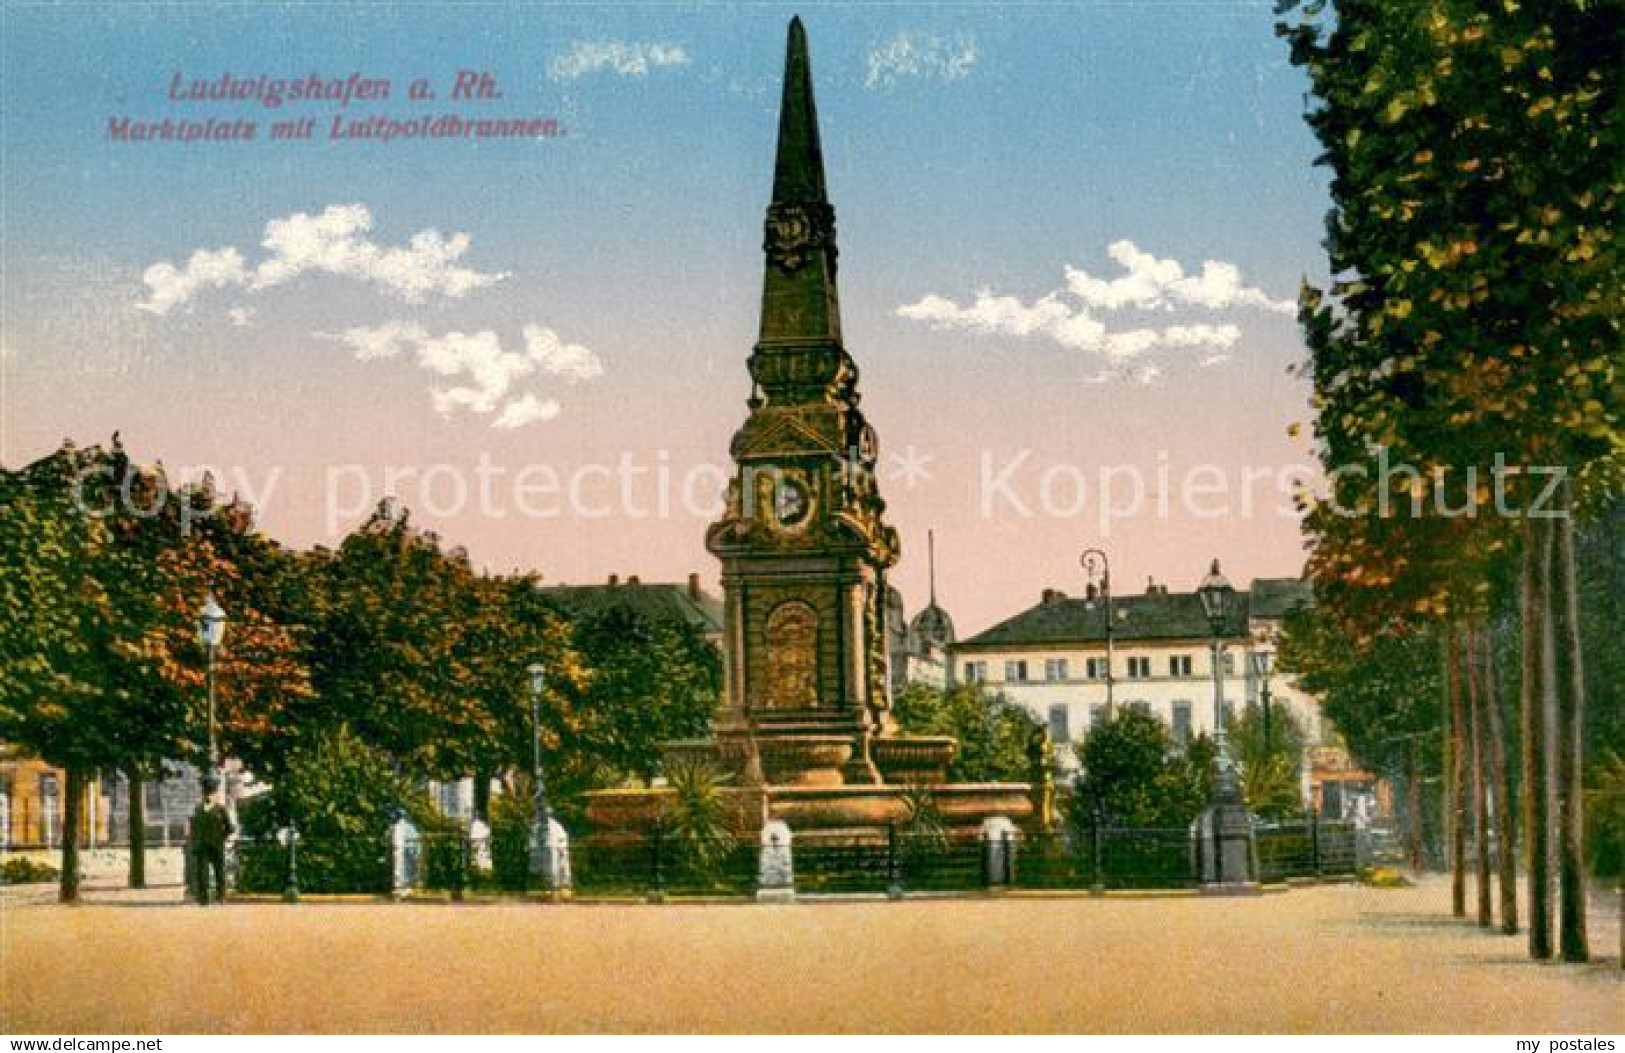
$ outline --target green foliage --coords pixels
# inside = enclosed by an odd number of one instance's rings
[[[1586,835],[1586,852],[1592,873],[1598,878],[1625,884],[1625,754],[1609,749],[1600,756],[1592,771],[1591,785],[1587,788]]]
[[[47,864],[22,856],[10,856],[0,863],[0,885],[15,885],[55,881],[59,876],[59,871]]]
[[[1280,821],[1296,817],[1302,812],[1301,760],[1306,742],[1304,732],[1291,707],[1277,702],[1270,707],[1267,734],[1264,710],[1261,704],[1248,703],[1238,715],[1232,715],[1226,729],[1231,751],[1240,767],[1244,799],[1252,812],[1267,820]]]
[[[407,513],[397,514],[386,502],[364,525],[346,538],[335,555],[317,562],[318,603],[312,673],[322,701],[319,714],[325,726],[347,725],[362,740],[386,751],[417,775],[451,779],[474,770],[474,742],[487,742],[497,734],[496,722],[464,680],[459,650],[476,604],[475,575],[462,552],[444,553],[435,535],[412,528]]]
[[[388,829],[398,815],[407,815],[424,835],[426,847],[454,831],[451,824],[437,814],[425,794],[401,774],[388,754],[366,743],[343,726],[294,750],[272,791],[240,814],[245,836],[265,839],[292,820],[299,830],[299,867],[301,887],[313,891],[377,892],[388,886],[387,843]],[[281,889],[279,876],[272,888]]]
[[[905,820],[900,831],[905,835],[904,846],[905,855],[927,856],[944,851],[948,846],[947,831],[935,793],[929,785],[922,783],[909,783],[904,786],[902,800],[905,810]]]
[[[1338,616],[1324,605],[1290,614],[1278,649],[1282,669],[1295,677],[1301,689],[1319,698],[1323,716],[1337,728],[1354,758],[1367,770],[1394,778],[1406,777],[1413,750],[1419,752],[1424,772],[1437,774],[1441,769],[1439,729],[1444,725],[1441,645],[1433,634],[1420,629],[1398,630],[1360,640],[1351,639]]]
[[[1106,825],[1122,827],[1185,827],[1206,807],[1210,794],[1212,745],[1205,737],[1197,738],[1183,754],[1175,746],[1167,727],[1155,716],[1127,706],[1091,731],[1082,749],[1083,772],[1071,798],[1074,825],[1086,826],[1093,821],[1097,802]]]
[[[721,655],[695,628],[677,619],[655,619],[630,609],[613,607],[581,616],[573,626],[572,641],[588,669],[579,704],[580,729],[574,738],[575,754],[554,782],[566,798],[581,789],[612,785],[630,776],[648,783],[661,770],[661,743],[705,734],[720,699]]]
[[[498,796],[492,802],[490,820],[492,847],[492,878],[497,887],[504,891],[524,891],[530,887],[530,831],[534,809],[527,785],[523,790]]]
[[[663,835],[672,849],[672,858],[677,870],[702,883],[713,883],[719,880],[737,843],[734,833],[735,817],[726,794],[726,779],[716,768],[703,760],[686,758],[674,762],[668,769],[667,780],[672,793],[665,805],[661,818]]]
[[[986,691],[980,685],[959,684],[946,690],[922,683],[910,683],[898,694],[892,712],[901,729],[908,734],[927,736],[952,736],[958,743],[958,749],[947,771],[950,782],[1025,782],[1034,779],[1037,765],[1045,762],[1042,756],[1043,726],[1024,709]]]

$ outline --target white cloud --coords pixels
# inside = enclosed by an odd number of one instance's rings
[[[866,88],[890,88],[904,78],[952,81],[967,77],[981,57],[975,35],[960,32],[949,38],[933,34],[901,31],[889,40],[872,47],[867,56]]]
[[[963,307],[941,296],[927,295],[915,304],[898,307],[896,313],[905,318],[926,322],[939,329],[966,329],[982,332],[1022,336],[1066,322],[1070,312],[1052,294],[1028,306],[1017,298],[1008,296],[994,296],[988,289],[981,289],[971,305]]]
[[[689,64],[690,56],[682,46],[668,43],[637,43],[611,39],[595,41],[574,41],[568,50],[553,57],[548,66],[550,78],[557,80],[569,80],[592,74],[607,72],[620,76],[646,76],[651,69],[676,67]]]
[[[409,302],[420,302],[431,294],[455,298],[503,280],[507,274],[476,271],[458,264],[472,243],[466,232],[447,236],[432,228],[416,232],[405,246],[383,246],[366,237],[373,225],[373,215],[365,205],[331,205],[316,215],[300,212],[267,222],[261,244],[267,255],[251,269],[237,248],[198,249],[181,268],[167,262],[154,263],[143,274],[148,296],[137,308],[161,316],[187,303],[208,289],[231,287],[257,291],[282,285],[306,274],[325,274],[353,279],[379,288]]]
[[[248,328],[253,326],[256,320],[257,312],[254,308],[240,305],[229,308],[227,314],[232,325],[237,328]]]
[[[175,307],[185,303],[206,289],[243,285],[248,278],[242,255],[234,247],[217,250],[198,249],[192,254],[183,269],[166,262],[154,263],[142,275],[148,290],[148,297],[139,307],[154,314],[165,315]]]
[[[1108,246],[1107,255],[1121,266],[1126,273],[1113,279],[1101,279],[1068,265],[1066,269],[1067,289],[1085,305],[1099,309],[1195,307],[1216,310],[1245,307],[1288,314],[1296,313],[1293,301],[1272,299],[1260,289],[1243,286],[1239,269],[1233,264],[1210,260],[1204,261],[1198,274],[1188,275],[1176,260],[1160,259],[1139,249],[1134,243],[1123,238]]]
[[[405,352],[414,354],[419,365],[443,381],[430,388],[431,402],[437,413],[449,416],[462,411],[484,416],[495,414],[493,426],[507,429],[554,418],[562,410],[555,399],[543,399],[534,392],[517,390],[522,384],[539,375],[557,377],[571,384],[594,379],[603,373],[602,361],[586,346],[565,343],[552,330],[536,325],[523,326],[524,350],[505,350],[499,337],[488,329],[469,334],[455,331],[436,336],[410,321],[391,320],[374,327],[354,327],[337,334],[317,334],[344,343],[359,360],[394,358]]]
[[[894,309],[897,316],[929,324],[932,328],[1021,337],[1041,334],[1066,349],[1104,358],[1108,366],[1085,378],[1087,383],[1103,383],[1114,377],[1129,377],[1148,384],[1164,374],[1164,366],[1146,361],[1129,371],[1122,365],[1168,350],[1208,351],[1199,364],[1210,367],[1229,360],[1243,333],[1237,324],[1200,322],[1115,328],[1102,318],[1119,311],[1192,313],[1253,309],[1286,314],[1296,309],[1290,302],[1272,299],[1260,289],[1243,285],[1240,269],[1229,263],[1205,260],[1199,272],[1190,276],[1177,261],[1160,259],[1138,249],[1133,243],[1122,239],[1109,246],[1108,255],[1123,267],[1125,274],[1105,281],[1072,266],[1065,267],[1065,287],[1029,303],[982,287],[967,305],[933,293]]]
[[[592,351],[582,345],[564,343],[553,330],[535,325],[526,325],[522,331],[526,346],[526,354],[546,373],[561,376],[573,381],[592,380],[603,373],[602,363]]]
[[[551,420],[560,413],[561,407],[555,399],[542,400],[532,393],[528,393],[518,398],[510,401],[492,423],[493,428],[506,429],[518,428],[534,422]]]

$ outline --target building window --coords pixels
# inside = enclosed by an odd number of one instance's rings
[[[1017,683],[1026,682],[1028,678],[1028,663],[1024,660],[1006,660],[1004,667],[1004,678],[1006,682]]]
[[[1049,681],[1064,681],[1068,679],[1069,673],[1069,664],[1067,659],[1062,658],[1045,659],[1045,678]]]
[[[1234,652],[1227,650],[1223,653],[1222,665],[1225,676],[1234,676],[1236,671],[1235,666],[1235,656]]]
[[[1107,706],[1102,703],[1091,704],[1089,711],[1090,717],[1090,729],[1093,730],[1102,726],[1105,722],[1107,718]]]
[[[1128,662],[1128,678],[1148,679],[1151,675],[1151,658],[1143,656],[1138,657],[1129,657]]]
[[[986,682],[987,678],[986,661],[973,661],[964,663],[964,678],[966,683],[974,684]]]
[[[1174,701],[1172,705],[1172,736],[1175,743],[1182,748],[1189,745],[1192,732],[1192,704],[1188,701]]]
[[[1188,678],[1192,676],[1192,658],[1188,655],[1175,655],[1169,657],[1169,675],[1177,678],[1183,677]]]
[[[1051,704],[1048,711],[1049,723],[1049,734],[1053,743],[1070,743],[1071,737],[1069,714],[1069,707],[1063,703]]]
[[[1126,702],[1128,708],[1144,715],[1148,716],[1152,716],[1152,709],[1149,702],[1141,700]]]
[[[1087,678],[1093,680],[1106,680],[1108,667],[1106,658],[1087,658],[1085,667]]]

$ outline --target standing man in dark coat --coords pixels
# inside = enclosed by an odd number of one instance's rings
[[[227,840],[235,831],[235,825],[219,793],[219,781],[211,776],[203,780],[204,796],[195,809],[190,822],[189,842],[197,903],[224,902],[225,888],[225,849]]]

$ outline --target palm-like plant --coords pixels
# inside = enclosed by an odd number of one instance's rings
[[[733,829],[731,805],[726,790],[726,777],[716,767],[701,758],[677,758],[667,768],[667,781],[672,793],[662,813],[663,829],[673,847],[677,863],[696,877],[706,881],[713,881],[720,876],[727,859],[737,844]]]

